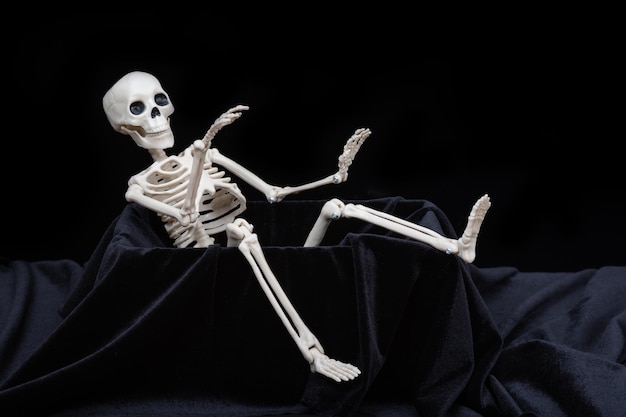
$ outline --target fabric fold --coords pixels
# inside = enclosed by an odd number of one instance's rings
[[[312,372],[263,292],[249,264],[237,247],[226,247],[224,236],[217,237],[217,244],[205,249],[173,248],[157,214],[130,203],[105,232],[85,265],[68,260],[32,262],[4,260],[0,265],[0,415],[117,415],[121,409],[128,415],[298,415],[349,416],[398,414],[454,417],[548,415],[552,417],[586,415],[621,417],[626,406],[626,303],[626,265],[564,273],[522,272],[510,266],[481,268],[390,231],[352,219],[333,222],[319,247],[301,247],[324,202],[302,200],[272,204],[250,201],[244,216],[254,227],[269,266],[300,316],[331,358],[357,365],[363,373],[352,381],[338,383]],[[429,228],[454,239],[456,232],[444,213],[431,202],[394,197],[356,202]]]

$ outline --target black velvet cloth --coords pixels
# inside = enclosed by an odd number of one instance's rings
[[[353,220],[334,221],[320,247],[301,247],[324,202],[301,200],[270,204],[252,201],[243,216],[253,224],[270,266],[301,316],[321,342],[330,357],[357,365],[363,373],[353,381],[338,383],[312,372],[265,297],[243,254],[223,241],[206,249],[173,248],[156,214],[130,203],[108,229],[86,265],[68,259],[31,262],[5,259],[0,267],[0,416],[277,416],[281,415],[368,416],[600,416],[623,417],[626,413],[626,266],[611,266],[572,273],[522,272],[512,267],[481,268],[381,228]],[[443,212],[430,202],[393,197],[359,202],[455,237],[456,232]]]

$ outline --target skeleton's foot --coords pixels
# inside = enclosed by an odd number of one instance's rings
[[[310,351],[313,357],[313,360],[310,365],[310,368],[312,372],[318,373],[328,377],[338,382],[352,380],[359,376],[361,372],[358,368],[353,365],[335,360],[320,352],[317,348],[313,347]]]
[[[475,257],[476,244],[481,225],[487,212],[491,205],[489,196],[485,193],[474,205],[468,218],[468,222],[462,237],[458,241],[459,252],[458,255],[459,256],[468,263],[472,263],[474,261]]]

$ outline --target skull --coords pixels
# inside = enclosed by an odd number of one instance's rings
[[[164,149],[172,147],[174,143],[174,137],[170,125],[169,117],[174,111],[174,107],[157,78],[150,74],[138,70],[125,75],[112,86],[103,97],[103,107],[109,122],[116,131],[131,136],[138,146],[147,149]]]

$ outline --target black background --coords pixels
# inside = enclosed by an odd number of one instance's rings
[[[469,16],[464,13],[431,15],[407,9],[352,11],[339,16],[334,10],[251,10],[234,3],[230,11],[191,11],[179,16],[172,12],[62,15],[53,18],[14,17],[13,24],[3,26],[3,163],[0,169],[5,189],[2,199],[3,228],[0,255],[12,259],[40,260],[70,258],[85,262],[104,231],[125,206],[124,194],[128,178],[152,162],[147,152],[110,128],[101,106],[102,95],[119,77],[132,70],[149,71],[159,78],[176,107],[171,121],[176,138],[175,153],[203,135],[218,115],[235,104],[249,104],[250,110],[233,125],[219,133],[212,145],[275,185],[295,185],[333,173],[344,142],[358,126],[374,131],[357,156],[347,183],[292,197],[363,199],[391,196],[426,199],[440,206],[461,233],[473,202],[487,192],[493,204],[481,231],[476,266],[510,266],[530,271],[567,271],[613,264],[625,265],[626,205],[624,190],[622,111],[623,46],[611,10],[484,10]],[[253,190],[245,192],[250,201],[264,198]]]

